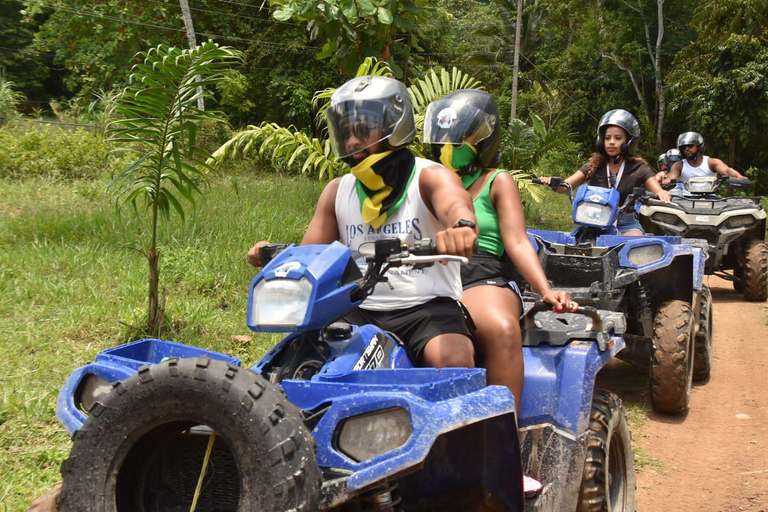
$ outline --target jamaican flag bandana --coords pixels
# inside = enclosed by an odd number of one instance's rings
[[[404,148],[394,152],[390,151],[371,155],[352,168],[352,174],[357,178],[356,185],[358,196],[360,200],[361,212],[364,222],[371,224],[375,228],[380,227],[397,209],[405,199],[408,187],[415,173],[415,157],[408,149]]]
[[[465,189],[469,188],[480,175],[483,167],[471,165],[476,157],[477,153],[476,149],[470,145],[465,143],[459,147],[455,147],[451,144],[446,144],[442,145],[440,155],[440,163],[458,173],[462,180],[463,185]]]

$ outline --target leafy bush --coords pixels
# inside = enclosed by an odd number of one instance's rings
[[[0,177],[19,179],[33,176],[75,178],[94,178],[101,175],[110,168],[109,148],[102,139],[82,129],[67,130],[52,126],[43,126],[31,128],[8,125],[0,130],[0,147],[4,149],[0,153]]]

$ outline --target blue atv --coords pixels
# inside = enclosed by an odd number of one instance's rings
[[[572,203],[572,218],[577,227],[569,233],[529,229],[528,233],[547,276],[554,288],[568,291],[578,303],[624,313],[627,322],[626,347],[617,357],[649,369],[650,399],[653,409],[665,413],[679,413],[688,407],[693,380],[706,380],[710,375],[712,359],[712,297],[703,280],[707,242],[673,236],[620,236],[615,226],[619,212],[633,207],[638,201],[648,201],[643,188],[636,188],[621,205],[617,189],[583,185],[574,193],[569,184],[561,178],[552,178],[550,188],[567,187]]]
[[[74,371],[60,392],[56,415],[75,440],[69,457],[62,465],[63,485],[58,500],[60,510],[109,511],[412,511],[635,510],[635,476],[626,412],[615,394],[594,389],[595,373],[626,346],[621,335],[626,328],[623,315],[584,306],[578,312],[555,315],[545,303],[526,304],[524,348],[526,369],[525,395],[518,421],[513,396],[505,386],[487,386],[483,368],[416,368],[399,338],[372,325],[355,326],[338,320],[359,305],[385,277],[388,270],[402,265],[425,266],[458,258],[434,254],[434,244],[426,240],[409,247],[396,238],[373,242],[362,272],[351,250],[342,244],[306,246],[269,246],[261,253],[265,266],[250,285],[246,324],[254,331],[289,333],[249,370],[231,356],[167,341],[146,339],[100,352],[95,361]],[[539,478],[544,486],[538,496],[523,497],[523,469]]]

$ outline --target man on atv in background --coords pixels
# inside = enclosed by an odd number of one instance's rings
[[[332,180],[321,193],[314,216],[302,241],[302,245],[327,244],[338,241],[350,247],[357,257],[361,245],[383,238],[396,237],[409,244],[427,237],[435,241],[438,253],[471,257],[477,236],[477,223],[470,196],[456,173],[432,161],[416,157],[407,147],[415,138],[416,128],[412,104],[405,85],[394,79],[378,76],[355,77],[337,89],[331,97],[327,115],[330,142],[337,157],[351,166],[351,173]],[[345,321],[358,325],[373,324],[394,333],[404,342],[415,365],[431,367],[474,367],[474,350],[469,329],[460,302],[462,289],[458,262],[421,269],[398,269],[388,272],[386,283],[381,283],[357,310],[344,317]],[[261,241],[248,252],[248,261],[255,266],[261,266],[258,248],[266,243]]]
[[[737,171],[726,164],[720,159],[708,157],[703,154],[704,148],[704,138],[698,132],[685,132],[680,134],[677,140],[677,148],[685,159],[672,165],[663,183],[668,184],[673,179],[678,178],[685,183],[692,177],[702,177],[711,176],[716,173],[724,176],[728,176],[740,178],[744,177]]]

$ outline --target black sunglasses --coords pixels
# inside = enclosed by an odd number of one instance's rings
[[[687,144],[680,146],[680,147],[684,149],[691,148],[697,145],[695,144]]]
[[[609,175],[609,186],[611,187],[615,187],[616,185],[617,179],[617,175],[611,175],[613,174]]]
[[[345,140],[349,139],[350,135],[354,135],[355,138],[361,141],[365,141],[369,139],[372,130],[370,125],[366,123],[358,123],[354,124],[345,126],[342,130],[342,135]]]

